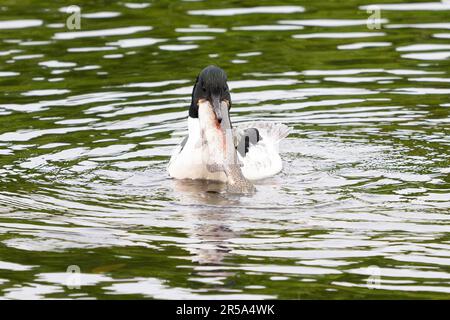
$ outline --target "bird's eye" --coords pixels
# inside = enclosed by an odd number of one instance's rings
[[[225,92],[228,91],[228,87],[224,87],[223,89]]]

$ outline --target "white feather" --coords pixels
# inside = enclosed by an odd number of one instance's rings
[[[259,132],[261,139],[259,142],[254,145],[250,146],[248,151],[245,155],[245,157],[238,157],[243,164],[242,171],[244,176],[248,179],[255,180],[267,178],[275,175],[282,170],[282,161],[279,155],[279,142],[289,134],[290,128],[283,124],[271,122],[259,122],[252,122],[239,124],[235,129],[239,137],[245,129],[256,128]]]
[[[168,165],[167,169],[170,176],[176,179],[200,179],[220,181],[226,181],[226,175],[221,172],[210,172],[206,166],[208,162],[204,157],[204,153],[202,147],[200,132],[201,132],[199,121],[200,120],[188,117],[188,139],[184,147],[180,144],[176,146]]]

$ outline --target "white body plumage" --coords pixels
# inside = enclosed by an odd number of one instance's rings
[[[254,122],[240,125],[233,129],[233,134],[236,140],[236,146],[239,142],[238,139],[243,139],[242,133],[249,128],[255,128],[258,130],[261,140],[250,146],[244,156],[238,153],[238,159],[242,165],[241,169],[244,177],[250,180],[257,180],[267,178],[275,175],[282,170],[282,161],[279,154],[279,142],[289,134],[289,128],[283,124],[268,122]],[[188,117],[188,138],[177,146],[174,150],[167,169],[171,177],[178,179],[196,179],[213,180],[226,182],[228,177],[222,172],[210,172],[207,168],[207,164],[210,159],[205,158],[204,146],[201,141],[201,127],[198,119]]]

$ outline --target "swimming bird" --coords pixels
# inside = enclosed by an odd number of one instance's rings
[[[255,191],[255,187],[251,181],[267,178],[277,174],[282,170],[282,162],[278,150],[278,143],[289,134],[289,129],[285,124],[263,121],[244,123],[233,128],[229,113],[232,103],[226,73],[220,68],[216,66],[208,66],[201,71],[197,78],[194,86],[187,120],[188,128],[188,135],[175,147],[167,168],[169,175],[177,179],[192,179],[213,180],[227,183],[228,192],[237,193],[251,193]]]

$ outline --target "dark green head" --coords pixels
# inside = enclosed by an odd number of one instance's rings
[[[231,106],[231,99],[227,82],[227,74],[220,68],[212,65],[203,69],[198,76],[193,89],[191,105],[189,111],[189,116],[193,118],[198,118],[198,103],[201,99],[209,101],[215,112],[218,121],[220,124],[222,120],[226,115],[222,114],[220,107],[221,102],[224,101],[228,104],[228,110]]]

